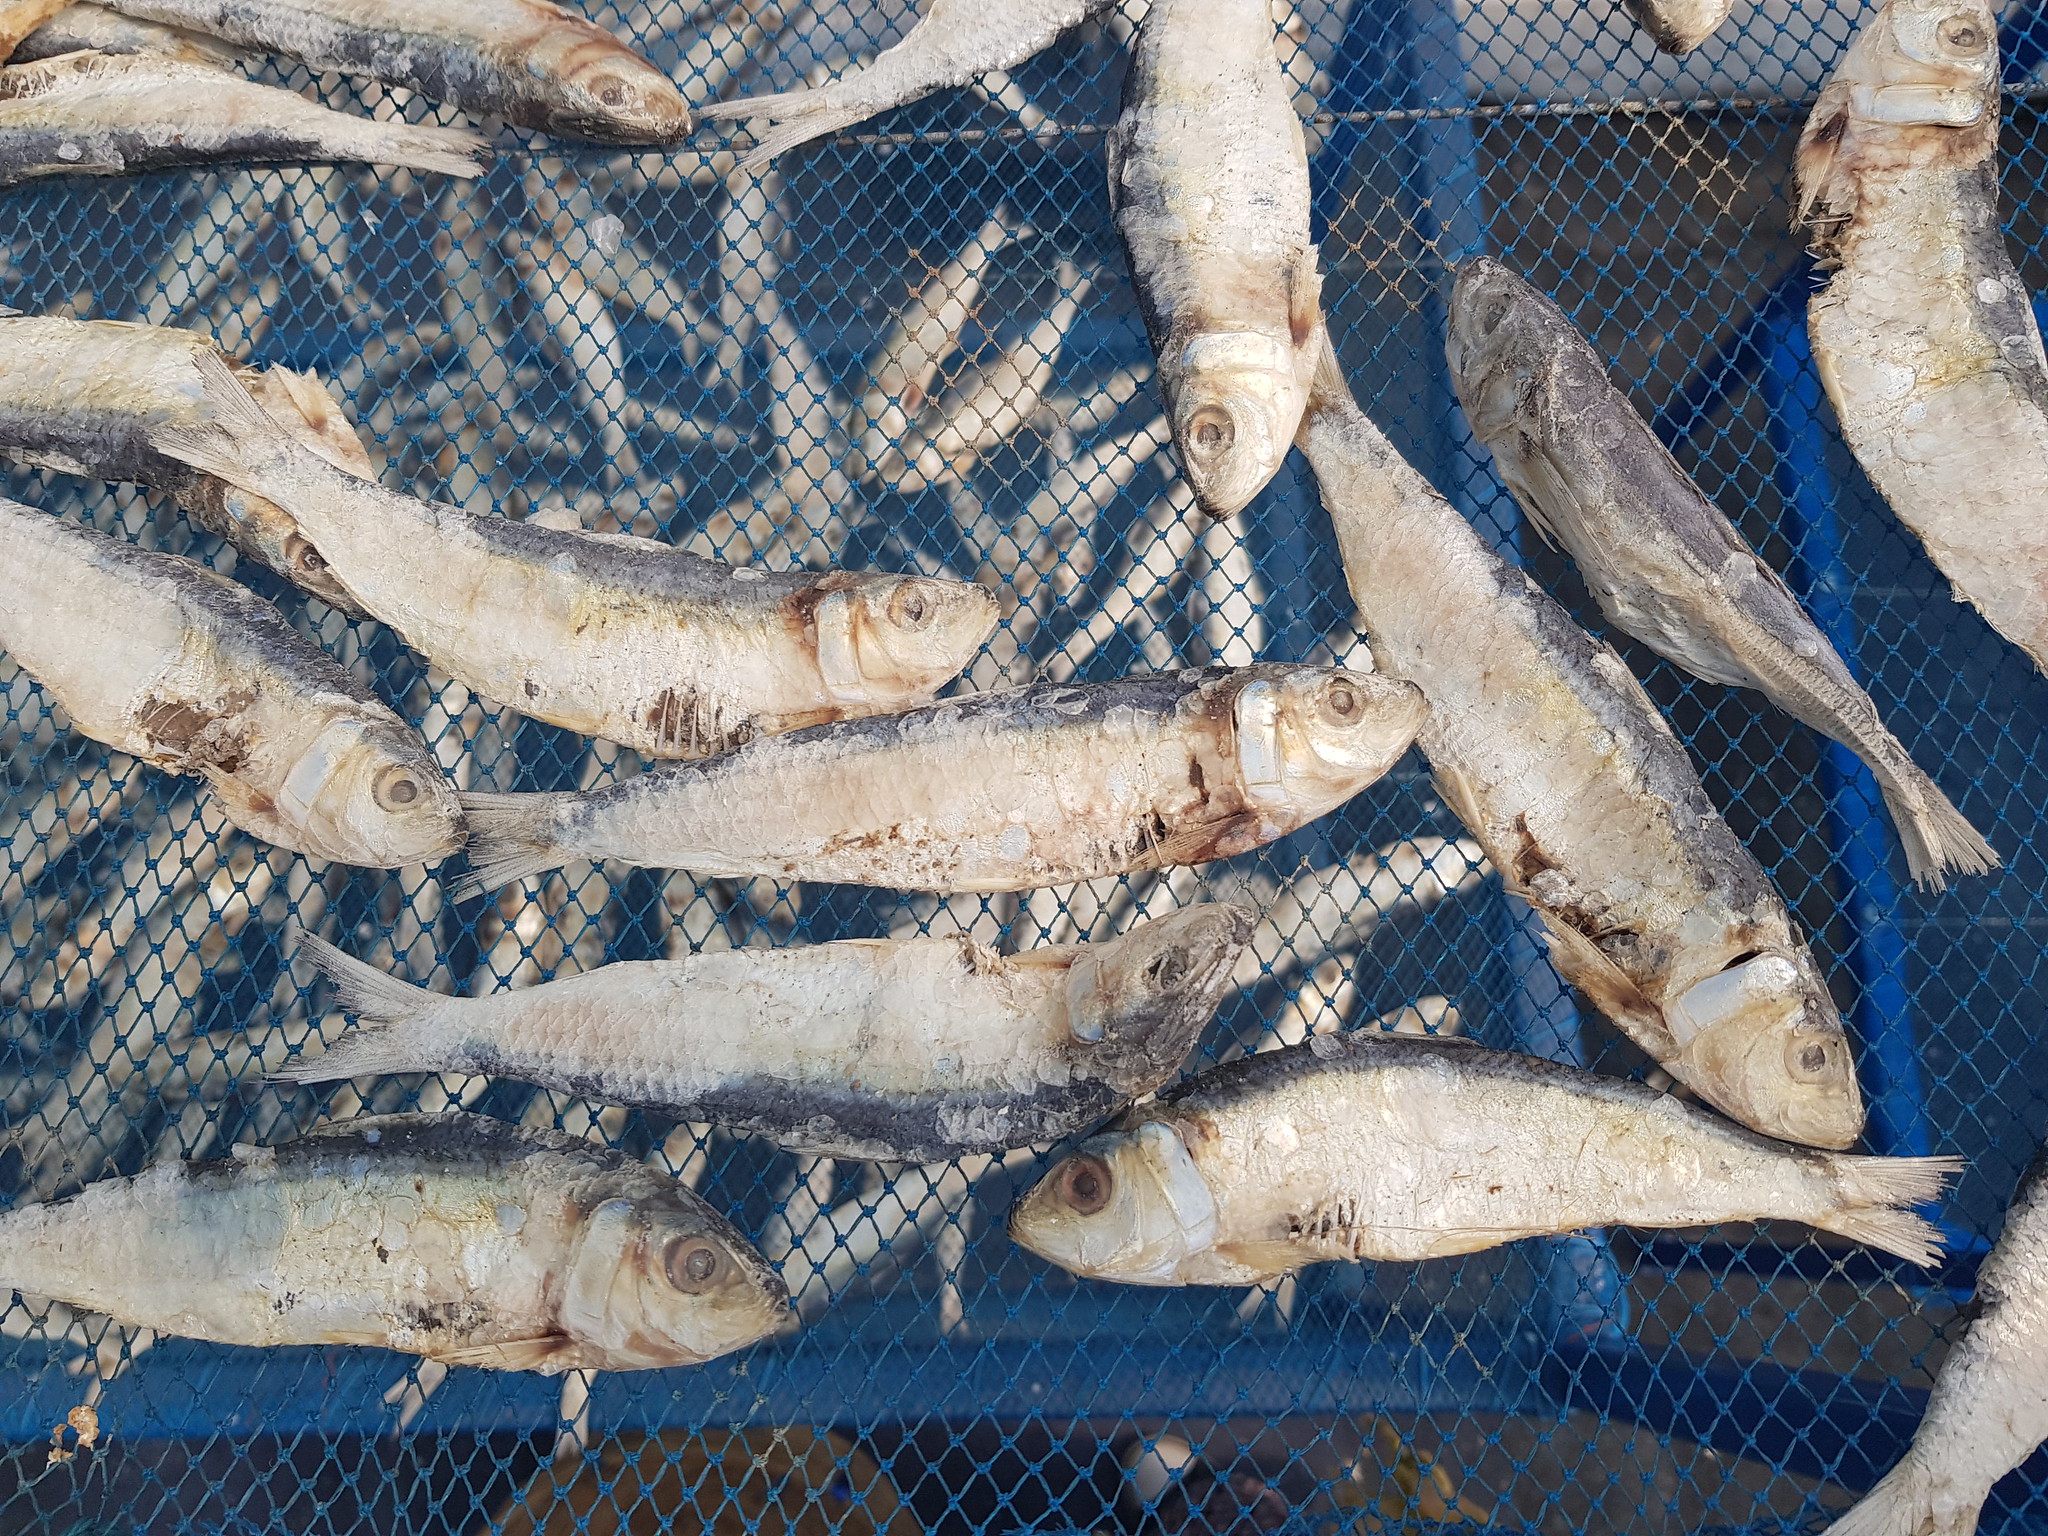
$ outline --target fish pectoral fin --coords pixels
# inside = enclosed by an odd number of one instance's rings
[[[550,1333],[535,1336],[424,1351],[425,1357],[450,1366],[470,1366],[500,1370],[532,1371],[551,1375],[586,1367],[586,1349],[582,1343],[564,1334]]]
[[[1576,541],[1562,536],[1568,530],[1591,542],[1584,529],[1583,509],[1563,472],[1547,450],[1531,441],[1518,461],[1521,473],[1505,475],[1530,523],[1553,551]],[[1526,479],[1526,485],[1513,484]]]
[[[1461,770],[1448,765],[1432,762],[1432,780],[1441,798],[1466,828],[1484,847],[1488,842],[1484,817],[1481,813],[1477,795],[1470,782]],[[1493,857],[1491,847],[1485,848],[1490,861]],[[1512,878],[1503,869],[1503,880]]]
[[[1282,1241],[1253,1242],[1215,1244],[1210,1251],[1214,1267],[1220,1271],[1213,1279],[1203,1277],[1207,1283],[1258,1285],[1272,1284],[1303,1265],[1305,1258],[1298,1245]]]
[[[1220,823],[1199,824],[1182,828],[1148,844],[1143,851],[1149,857],[1145,867],[1160,868],[1206,863],[1222,857],[1228,857],[1258,845],[1256,829],[1264,819],[1255,812],[1242,812]],[[1250,833],[1255,840],[1237,847],[1238,838]]]
[[[1296,349],[1306,345],[1322,322],[1321,301],[1321,282],[1315,247],[1309,247],[1300,254],[1287,272],[1290,336]]]
[[[1622,1026],[1632,1038],[1662,1064],[1677,1060],[1681,1051],[1660,1010],[1592,939],[1558,916],[1532,903],[1543,922],[1544,934],[1565,978],[1592,1002],[1601,1013]]]

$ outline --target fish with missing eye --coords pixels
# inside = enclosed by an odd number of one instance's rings
[[[1041,684],[955,698],[904,713],[827,725],[756,741],[714,759],[663,767],[589,792],[465,796],[472,832],[467,893],[489,890],[575,859],[610,859],[713,876],[760,876],[943,892],[1024,890],[1232,856],[1263,845],[1338,807],[1382,776],[1407,749],[1427,711],[1413,685],[1332,668],[1267,664],[1137,676],[1099,684]]]

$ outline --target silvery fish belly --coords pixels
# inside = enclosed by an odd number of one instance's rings
[[[1559,972],[1671,1073],[1725,1112],[1762,1133],[1839,1149],[1859,1135],[1865,1115],[1840,1015],[1778,892],[1709,801],[1680,742],[1618,655],[1583,632],[1526,574],[1507,565],[1470,524],[1404,461],[1353,402],[1333,362],[1304,421],[1301,444],[1318,476],[1352,591],[1381,671],[1421,686],[1432,714],[1419,739],[1447,803],[1478,839],[1503,880],[1541,914]]]
[[[751,1244],[697,1195],[665,1174],[580,1138],[454,1113],[368,1117],[331,1124],[275,1148],[236,1147],[221,1161],[160,1164],[135,1177],[104,1180],[61,1202],[0,1214],[0,1284],[169,1334],[244,1346],[370,1345],[411,1353],[447,1364],[536,1371],[627,1370],[697,1364],[748,1346],[782,1325],[787,1291]]]
[[[1940,1231],[1908,1208],[1937,1197],[1961,1159],[1858,1157],[1791,1146],[1752,1133],[1637,1083],[1452,1040],[1355,1031],[1240,1059],[1172,1086],[1058,1164],[1015,1207],[1009,1230],[1019,1244],[1081,1275],[1151,1285],[1264,1283],[1305,1264],[1330,1260],[1416,1261],[1473,1252],[1526,1237],[1615,1224],[1657,1228],[1767,1219],[1798,1220],[1927,1266],[1940,1254]]]
[[[342,585],[421,654],[484,696],[553,724],[664,758],[704,757],[763,735],[925,703],[972,659],[998,622],[996,600],[973,583],[912,576],[830,571],[765,572],[728,566],[649,539],[514,522],[396,493],[337,468],[279,429],[216,356],[196,359],[216,415],[207,427],[167,428],[154,436],[162,451],[284,508]]]
[[[87,477],[139,483],[166,492],[207,529],[317,597],[354,615],[362,611],[283,508],[157,452],[152,434],[165,425],[201,426],[213,416],[193,360],[202,353],[220,357],[280,427],[340,468],[370,479],[376,473],[353,427],[316,378],[280,369],[259,371],[228,359],[208,337],[184,329],[59,317],[0,317],[0,456]]]
[[[1828,285],[1809,302],[1808,322],[1815,360],[1849,445],[1871,480],[1948,579],[1953,593],[2048,671],[2048,365],[2029,295],[2006,249],[1998,212],[1999,63],[1994,12],[1974,0],[1895,0],[1870,15],[1825,86],[1802,132],[1797,162],[1801,204]]]
[[[778,124],[738,162],[741,174],[756,173],[783,153],[939,90],[963,86],[979,75],[1023,64],[1080,21],[1112,8],[1115,0],[928,0],[906,37],[840,79],[814,88],[711,104],[700,110],[705,120],[766,119]]]
[[[758,876],[941,892],[1019,891],[1236,855],[1274,840],[1340,805],[1381,776],[1404,753],[1427,712],[1420,691],[1407,684],[1320,667],[1268,665],[1175,672],[1095,684],[1043,684],[951,699],[911,712],[819,727],[757,742],[707,761],[664,768],[583,793],[465,796],[472,832],[468,892],[490,889],[575,859],[611,859],[714,876]]]
[[[2048,1155],[2036,1154],[2014,1197],[1997,1244],[1979,1269],[1973,1312],[1938,1369],[1924,1418],[1904,1459],[1824,1534],[1828,1536],[1973,1536],[1981,1510],[1997,1481],[2026,1462],[2048,1435]]]
[[[30,62],[86,50],[118,55],[141,54],[160,55],[195,64],[225,65],[236,61],[238,52],[214,39],[183,30],[125,16],[100,5],[82,3],[69,6],[31,33],[11,54],[11,62]]]
[[[1690,479],[1610,380],[1600,358],[1555,303],[1500,263],[1481,256],[1462,267],[1453,292],[1448,350],[1455,386],[1474,432],[1491,450],[1500,474],[1537,530],[1570,553],[1608,620],[1695,675],[1721,685],[1757,688],[1788,714],[1859,753],[1880,784],[1916,881],[1939,889],[1952,869],[1976,874],[1997,866],[1996,854],[1885,727],[1872,701],[1784,583]]]
[[[1054,1140],[1087,1128],[1171,1078],[1209,1023],[1256,922],[1252,912],[1229,905],[1200,905],[1142,923],[1121,937],[1085,945],[1043,946],[1005,957],[960,937],[844,941],[777,950],[735,949],[664,961],[619,963],[526,989],[461,1000],[404,984],[309,936],[299,951],[336,985],[336,1006],[363,1021],[354,1032],[280,1075],[300,1083],[418,1071],[499,1076],[765,1136],[794,1151],[923,1163]]]
[[[326,110],[292,92],[253,83],[218,69],[165,56],[79,53],[0,68],[0,189],[41,177],[79,175],[120,176],[180,167],[228,163],[360,161],[472,177],[480,175],[485,143],[467,131],[368,119]]]
[[[520,127],[611,143],[642,145],[674,144],[694,126],[687,105],[669,78],[598,25],[543,0],[117,0],[116,8],[129,15],[219,37],[245,48],[284,53],[318,69],[378,79],[484,116],[499,116]]]
[[[323,860],[390,868],[441,859],[462,846],[465,826],[455,795],[420,737],[341,666],[246,589],[182,557],[144,549],[0,499],[0,649],[42,686],[82,734],[166,770],[202,778],[231,821],[258,838]]]
[[[1649,33],[1656,46],[1663,52],[1681,56],[1697,47],[1726,21],[1732,9],[1732,0],[1623,0],[1624,7],[1632,18]]]
[[[1276,474],[1295,436],[1323,342],[1317,250],[1310,240],[1310,183],[1303,133],[1275,53],[1273,24],[1266,0],[1156,0],[1141,24],[1126,81],[1121,117],[1106,139],[1111,205],[1159,368],[1177,451],[1200,506],[1219,518],[1241,510]]]

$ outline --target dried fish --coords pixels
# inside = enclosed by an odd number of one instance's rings
[[[1258,847],[1332,810],[1379,778],[1408,747],[1427,710],[1414,686],[1328,668],[1270,665],[1178,672],[1085,685],[1045,684],[950,699],[912,712],[811,728],[583,793],[464,796],[473,832],[465,891],[488,890],[576,858],[609,858],[709,875],[769,876],[939,892],[1020,890],[1227,857]]]
[[[1204,904],[1141,924],[1117,939],[999,955],[966,939],[852,940],[773,950],[734,948],[666,961],[617,963],[534,987],[467,999],[448,998],[401,982],[308,935],[299,951],[337,986],[337,1006],[365,1023],[322,1053],[277,1074],[298,1083],[407,1072],[471,1073],[504,1077],[765,1136],[792,1150],[893,1161],[931,1161],[1055,1140],[1088,1127],[1166,1081],[1186,1058],[1226,990],[1255,920],[1245,908]]]
[[[264,840],[316,857],[374,867],[394,867],[439,859],[463,845],[463,821],[453,793],[419,736],[340,666],[245,589],[182,557],[143,549],[0,499],[0,535],[9,555],[0,565],[0,646],[49,691],[83,733],[166,770],[202,778],[234,824]]]
[[[536,718],[660,757],[702,757],[767,734],[924,703],[966,664],[997,623],[995,600],[974,584],[886,574],[738,569],[642,537],[507,520],[401,495],[337,469],[277,428],[217,357],[195,359],[218,415],[210,427],[165,429],[156,435],[161,451],[286,507],[343,584],[420,652],[468,686]]]
[[[0,1284],[166,1333],[252,1346],[330,1343],[383,1346],[446,1363],[554,1373],[577,1369],[641,1369],[700,1363],[748,1346],[775,1329],[786,1315],[787,1291],[745,1238],[692,1192],[657,1172],[577,1137],[518,1128],[469,1114],[368,1117],[325,1126],[273,1149],[238,1145],[220,1162],[159,1164],[135,1178],[103,1180],[64,1201],[0,1214]]]
[[[1958,1157],[1882,1158],[1823,1152],[1766,1139],[1637,1083],[1448,1038],[1424,1038],[1370,1030],[1334,1035],[1228,1063],[1175,1085],[1055,1166],[1012,1212],[1009,1232],[1018,1243],[1080,1275],[1148,1285],[1265,1284],[1305,1264],[1333,1260],[1417,1261],[1479,1251],[1522,1238],[1612,1224],[1665,1227],[1768,1218],[1798,1220],[1927,1266],[1941,1253],[1941,1232],[1909,1207],[1934,1199],[1963,1163]]]
[[[40,177],[76,175],[120,176],[178,167],[237,162],[363,161],[469,177],[480,175],[487,148],[481,138],[464,130],[365,119],[326,110],[293,93],[253,83],[203,64],[161,56],[78,53],[0,68],[0,189]]]
[[[1416,682],[1430,699],[1431,716],[1419,739],[1446,802],[1475,836],[1506,885],[1537,909],[1559,972],[1671,1073],[1729,1115],[1761,1132],[1834,1149],[1852,1144],[1865,1116],[1842,1019],[1779,893],[1709,801],[1682,745],[1618,655],[1586,634],[1524,573],[1513,568],[1398,454],[1356,405],[1329,355],[1299,439],[1322,486],[1348,579],[1382,673]]]
[[[1726,516],[1703,495],[1608,378],[1601,360],[1556,304],[1500,263],[1481,256],[1460,269],[1453,293],[1449,349],[1454,381],[1469,420],[1529,519],[1547,540],[1568,549],[1609,621],[1696,676],[1725,686],[1757,688],[1787,713],[1861,755],[1883,791],[1916,882],[1939,889],[1951,871],[1978,873],[1997,867],[1997,855],[1886,728],[1869,697],[1778,575],[1757,556]]]
[[[1648,33],[1658,49],[1668,54],[1683,55],[1698,47],[1729,18],[1734,0],[1622,0],[1623,6],[1631,18]]]

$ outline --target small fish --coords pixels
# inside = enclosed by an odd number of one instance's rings
[[[977,76],[1022,64],[1051,44],[1062,32],[1112,8],[1116,0],[929,0],[921,17],[904,38],[843,78],[813,89],[712,103],[699,109],[705,121],[760,117],[778,125],[738,162],[737,175],[753,175],[790,150],[942,89],[962,87]]]
[[[498,116],[519,127],[621,145],[667,145],[687,137],[694,125],[687,105],[672,80],[604,29],[545,0],[115,0],[114,7],[127,15],[218,37],[240,47],[289,55],[314,68],[380,80],[483,116]]]
[[[79,732],[160,768],[204,779],[232,822],[256,837],[316,858],[382,869],[439,860],[463,845],[463,819],[454,794],[422,739],[341,666],[246,589],[180,556],[146,550],[6,500],[0,502],[0,647],[60,704]]]
[[[230,359],[210,338],[184,329],[61,317],[0,317],[0,457],[98,479],[135,482],[164,491],[204,527],[325,602],[357,617],[363,612],[283,508],[157,452],[152,435],[167,424],[203,425],[213,416],[193,364],[201,352],[219,357],[280,427],[338,467],[368,479],[376,473],[353,427],[317,379],[282,369],[258,370]]]
[[[963,668],[995,629],[996,599],[974,583],[875,573],[740,570],[650,539],[508,520],[402,495],[338,468],[277,427],[218,356],[200,354],[194,360],[216,414],[208,425],[167,427],[153,434],[159,451],[283,507],[346,589],[422,654],[472,689],[537,719],[666,758],[705,757],[763,735],[925,703]]]
[[[32,62],[80,51],[94,51],[108,55],[154,55],[200,65],[224,66],[236,62],[242,55],[219,41],[196,33],[133,18],[96,4],[70,4],[22,40],[11,56],[11,62]]]
[[[1324,342],[1317,250],[1310,237],[1310,180],[1302,128],[1276,55],[1268,0],[1155,0],[1138,32],[1118,121],[1106,139],[1111,207],[1158,364],[1176,447],[1199,505],[1212,517],[1227,517],[1245,507],[1278,471],[1296,434]]]
[[[1968,1318],[1937,1371],[1924,1418],[1904,1459],[1825,1532],[1823,1536],[1972,1536],[1994,1484],[2026,1462],[2048,1436],[2048,1150],[2041,1152],[2022,1176],[1996,1246],[1982,1263]]]
[[[468,131],[371,120],[329,111],[289,91],[256,84],[212,67],[167,57],[78,53],[0,68],[0,189],[41,177],[75,175],[120,176],[179,167],[242,162],[359,161],[476,177],[487,151],[483,140]]]
[[[1785,712],[1862,756],[1883,791],[1917,883],[1939,889],[1951,870],[1977,874],[1998,866],[1997,855],[1885,727],[1869,697],[1778,575],[1757,556],[1725,515],[1694,484],[1612,383],[1599,357],[1556,305],[1501,263],[1480,256],[1459,271],[1451,304],[1449,355],[1455,387],[1476,435],[1491,449],[1502,477],[1540,534],[1569,551],[1608,620],[1697,677],[1725,686],[1758,688]]]
[[[1419,738],[1445,802],[1474,835],[1508,888],[1526,897],[1544,922],[1552,960],[1563,976],[1672,1075],[1737,1120],[1766,1134],[1840,1150],[1860,1135],[1865,1113],[1844,1028],[1824,980],[1776,889],[1709,800],[1682,744],[1618,655],[1580,629],[1524,572],[1509,566],[1447,501],[1403,460],[1353,401],[1330,354],[1299,440],[1318,478],[1352,592],[1382,674],[1415,682],[1429,698],[1432,713]]]
[[[1823,1152],[1767,1139],[1640,1084],[1462,1041],[1355,1031],[1236,1060],[1170,1087],[1055,1166],[1014,1208],[1009,1233],[1018,1244],[1082,1276],[1146,1285],[1264,1284],[1308,1263],[1337,1260],[1412,1262],[1475,1252],[1527,1237],[1612,1225],[1682,1227],[1740,1220],[1793,1219],[1927,1266],[1940,1255],[1940,1231],[1907,1208],[1936,1198],[1963,1161],[1954,1157],[1882,1158]]]
[[[1950,582],[1953,592],[2048,672],[2048,393],[2048,360],[2026,286],[2011,261],[1999,217],[1998,170],[2001,88],[1996,16],[1985,0],[1891,0],[1866,20],[1818,98],[1801,134],[1796,160],[1801,218],[1810,225],[1827,284],[1808,304],[1813,354],[1846,440],[1868,476]]]
[[[1175,672],[1086,685],[1041,684],[949,699],[911,712],[817,727],[750,744],[708,761],[668,767],[586,793],[466,796],[472,831],[469,895],[581,858],[611,859],[714,876],[759,876],[949,893],[1015,891],[1229,857],[1266,844],[1341,805],[1385,773],[1409,746],[1427,711],[1417,688],[1332,668],[1272,664]]]
[[[794,1151],[899,1162],[930,1162],[1055,1140],[1090,1127],[1172,1077],[1213,1015],[1257,920],[1243,907],[1202,904],[1140,924],[1120,938],[999,955],[962,937],[845,941],[782,949],[715,950],[677,960],[618,963],[522,990],[460,1000],[412,986],[365,965],[309,934],[299,952],[337,986],[337,1007],[366,1022],[326,1051],[278,1074],[299,1083],[415,1071],[499,1076],[765,1136]]]
[[[324,1126],[274,1149],[237,1145],[224,1160],[161,1163],[134,1177],[103,1180],[62,1201],[0,1213],[0,1285],[108,1315],[123,1325],[240,1346],[370,1345],[414,1354],[443,1363],[554,1374],[581,1369],[616,1371],[698,1364],[746,1347],[779,1328],[787,1314],[787,1290],[750,1243],[690,1189],[664,1174],[576,1136],[522,1128],[467,1113],[368,1116]]]
[[[1622,0],[1623,7],[1634,21],[1649,33],[1657,48],[1668,54],[1683,55],[1698,47],[1726,21],[1732,10],[1733,0]]]

